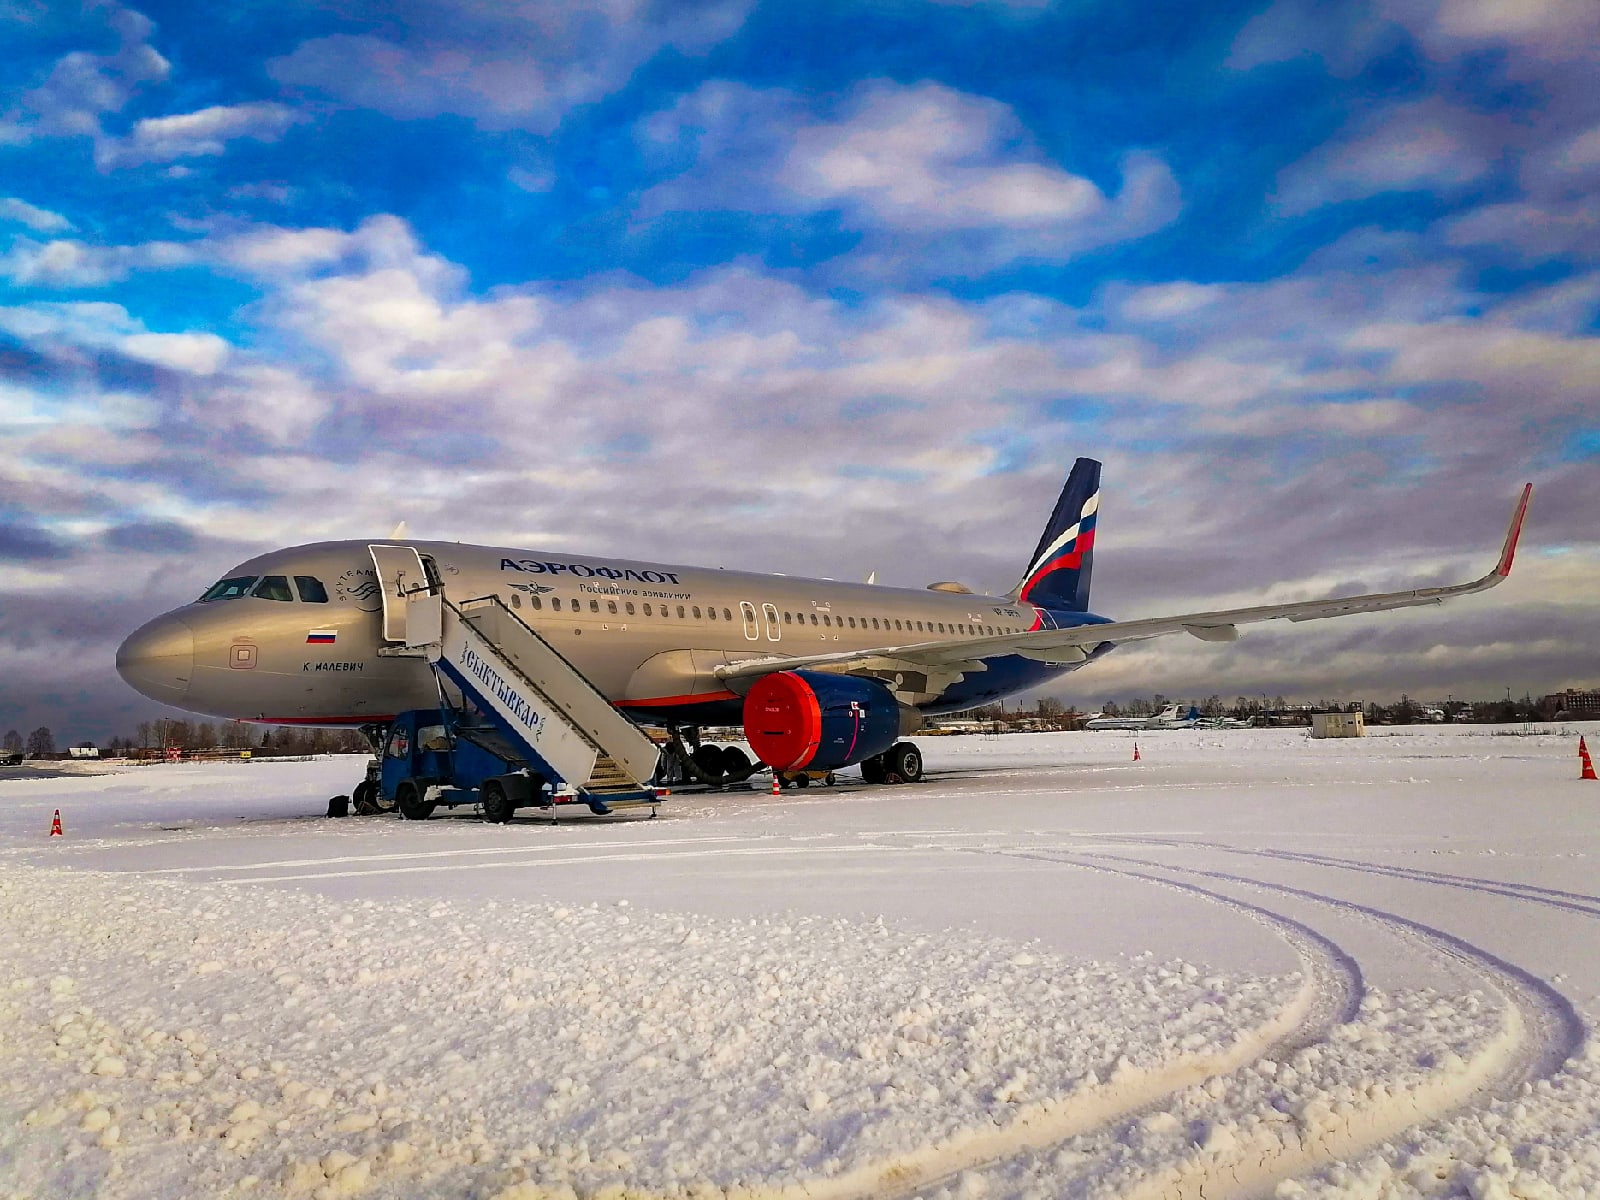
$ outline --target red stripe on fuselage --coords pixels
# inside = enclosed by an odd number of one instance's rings
[[[733,691],[724,690],[719,692],[623,700],[613,702],[614,707],[649,707],[683,705],[739,699]]]

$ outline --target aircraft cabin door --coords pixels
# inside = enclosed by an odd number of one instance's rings
[[[369,548],[382,589],[383,605],[383,635],[385,640],[415,647],[438,643],[442,637],[442,609],[436,573],[430,572],[421,555],[413,547],[372,544]]]
[[[781,634],[780,616],[778,611],[772,603],[764,603],[762,609],[767,639],[774,642],[780,640]]]
[[[750,601],[741,601],[740,606],[743,623],[744,636],[749,640],[756,641],[760,639],[760,633],[755,606]]]

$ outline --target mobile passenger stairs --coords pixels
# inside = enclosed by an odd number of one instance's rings
[[[385,738],[378,782],[385,808],[392,804],[408,819],[427,819],[438,805],[480,804],[485,820],[503,824],[521,807],[543,808],[554,822],[559,805],[578,803],[601,815],[626,806],[650,806],[652,818],[665,793],[654,786],[661,750],[639,726],[622,714],[552,646],[494,596],[451,603],[433,564],[409,546],[371,545],[370,549],[383,591],[383,655],[424,658],[439,683],[440,707],[398,713]]]

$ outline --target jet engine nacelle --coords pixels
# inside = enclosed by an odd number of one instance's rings
[[[762,761],[779,770],[829,770],[849,766],[888,750],[900,737],[921,725],[921,713],[900,704],[886,686],[871,679],[802,670],[773,673],[760,678],[746,695],[743,708],[744,728],[749,745]]]

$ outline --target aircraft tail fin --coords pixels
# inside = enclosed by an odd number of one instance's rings
[[[1090,587],[1101,469],[1100,461],[1079,457],[1073,467],[1024,577],[1011,594],[1014,600],[1048,608],[1087,612]]]

